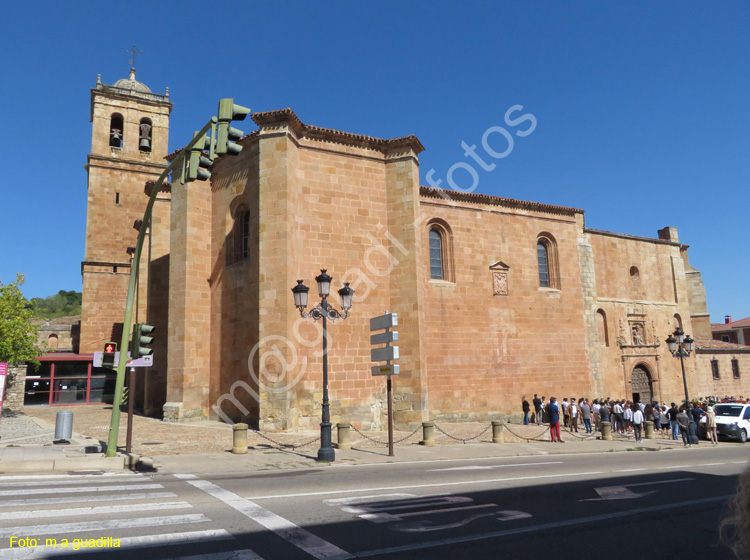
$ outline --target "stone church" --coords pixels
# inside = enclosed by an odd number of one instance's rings
[[[328,323],[328,366],[332,421],[349,421],[360,428],[380,428],[385,422],[385,378],[371,376],[369,319],[388,311],[398,313],[400,375],[393,378],[396,425],[404,428],[431,419],[484,419],[520,413],[521,396],[605,397],[679,402],[684,396],[681,362],[670,354],[664,341],[678,326],[697,340],[693,354],[684,361],[690,395],[750,395],[750,348],[713,340],[703,284],[675,227],[663,227],[651,238],[586,228],[583,209],[426,187],[419,184],[419,154],[425,149],[416,136],[382,139],[303,123],[290,108],[251,114],[256,128],[240,141],[240,155],[222,157],[214,163],[210,180],[182,184],[176,175],[159,192],[139,270],[137,321],[155,325],[154,366],[138,372],[136,407],[173,421],[212,417],[280,430],[314,427],[319,423],[322,395],[322,332],[320,324],[299,314],[290,291],[300,278],[310,289],[310,308],[320,301],[315,278],[323,268],[333,279],[329,301],[338,307],[337,291],[346,281],[356,292],[347,319]],[[150,189],[169,161],[168,138],[171,100],[137,81],[133,69],[129,77],[106,86],[99,78],[91,93],[92,146],[88,159],[88,201],[80,353],[92,353],[121,333],[132,250]]]

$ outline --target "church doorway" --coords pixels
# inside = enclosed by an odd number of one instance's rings
[[[649,404],[653,402],[653,391],[650,373],[647,367],[639,363],[633,370],[631,376],[633,396],[633,402],[640,402],[644,404]]]

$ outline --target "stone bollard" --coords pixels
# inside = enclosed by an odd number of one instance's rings
[[[645,438],[648,439],[655,439],[654,428],[654,422],[652,421],[646,421],[644,422],[645,428]]]
[[[505,427],[503,421],[492,421],[492,443],[505,443],[504,437],[504,433]]]
[[[248,454],[248,442],[247,437],[248,425],[244,423],[238,423],[233,425],[233,445],[232,454]]]
[[[350,436],[350,423],[337,423],[338,436],[337,439],[337,448],[347,450],[351,449]]]
[[[432,422],[423,422],[423,440],[419,442],[420,445],[429,446],[427,447],[435,446],[434,433],[434,428],[435,424]]]
[[[612,441],[611,423],[610,421],[601,421],[602,440],[607,440]]]

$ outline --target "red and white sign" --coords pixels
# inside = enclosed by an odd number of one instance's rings
[[[0,363],[0,419],[2,415],[2,410],[4,398],[4,393],[6,381],[8,365],[7,363]]]

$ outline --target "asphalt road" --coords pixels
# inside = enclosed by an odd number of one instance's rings
[[[750,446],[703,447],[665,451],[540,456],[347,466],[341,465],[278,472],[182,475],[120,475],[0,477],[0,558],[98,557],[105,549],[62,547],[62,539],[120,538],[120,548],[106,548],[107,559],[136,558],[140,560],[173,558],[282,560],[384,557],[395,559],[534,559],[551,555],[556,559],[602,557],[612,560],[658,556],[729,560],[732,553],[719,543],[718,524],[727,498],[734,492],[737,474],[746,467]],[[10,538],[37,538],[37,546],[21,546]],[[57,546],[47,545],[46,538],[57,538]]]

